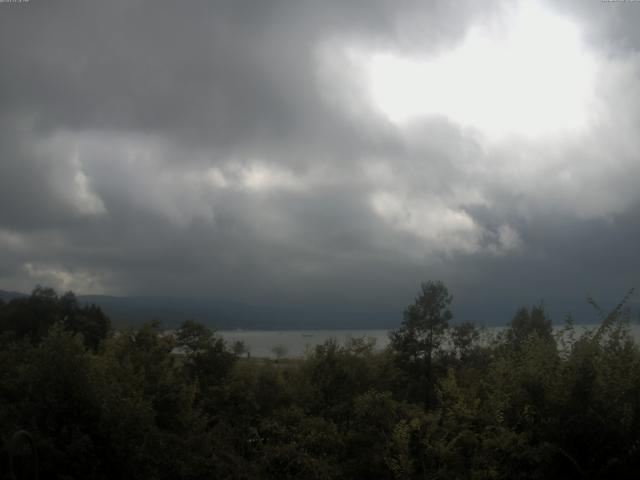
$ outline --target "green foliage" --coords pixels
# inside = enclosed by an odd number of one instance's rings
[[[299,408],[294,407],[275,412],[273,416],[263,419],[260,426],[261,455],[259,459],[261,465],[259,478],[274,479],[307,479],[324,480],[341,478],[338,460],[341,445],[339,432],[335,424],[321,417],[308,415]]]
[[[185,371],[189,377],[195,381],[199,388],[201,396],[206,397],[209,391],[220,384],[224,378],[230,371],[237,358],[233,352],[229,351],[223,339],[215,334],[215,332],[204,325],[191,320],[184,322],[176,332],[175,337],[175,346],[183,352],[185,356],[183,364]]]
[[[543,304],[538,306],[534,306],[529,310],[525,308],[519,309],[511,321],[509,327],[506,332],[507,339],[507,343],[517,348],[525,342],[532,336],[536,336],[542,340],[550,342],[553,340],[551,320],[545,314]]]
[[[450,308],[453,297],[443,283],[430,281],[421,284],[421,290],[413,303],[405,311],[401,328],[390,333],[391,347],[401,368],[408,374],[408,382],[411,386],[409,395],[414,398],[422,397],[426,407],[434,403],[434,358],[441,353],[441,349],[452,315]]]
[[[282,345],[275,345],[271,350],[274,355],[275,355],[277,363],[280,359],[281,359],[286,355],[287,351],[286,347]]]
[[[481,336],[481,331],[471,322],[465,322],[451,328],[449,334],[450,350],[454,357],[463,364],[469,363],[474,360],[479,360],[478,357],[481,351],[479,347],[479,343]]]
[[[80,305],[71,293],[59,297],[50,289],[35,289],[33,296],[0,305],[0,480],[10,477],[2,472],[13,454],[10,444],[15,432],[28,431],[37,448],[41,478],[88,479],[382,479],[460,479],[635,478],[640,468],[640,352],[630,329],[630,313],[622,301],[595,329],[580,329],[569,316],[564,327],[554,333],[542,307],[519,310],[503,334],[488,341],[472,323],[449,327],[451,295],[441,283],[427,283],[405,314],[403,326],[392,334],[392,348],[379,352],[368,338],[353,338],[341,344],[332,339],[312,349],[304,359],[243,359],[239,347],[231,350],[212,329],[188,320],[173,334],[162,331],[157,323],[148,323],[137,329],[111,332],[96,311]]]
[[[247,347],[244,341],[238,340],[234,342],[232,346],[232,350],[235,355],[239,357],[243,355],[244,354],[249,352]]]
[[[449,307],[452,301],[452,296],[442,282],[427,282],[422,284],[420,292],[413,303],[405,310],[403,322],[400,329],[393,331],[390,335],[392,347],[404,363],[421,363],[430,364],[435,353],[441,345],[446,330],[452,317]]]
[[[316,346],[315,350],[309,355],[302,367],[302,375],[309,388],[305,402],[310,410],[314,412],[321,412],[326,416],[339,420],[347,418],[350,414],[355,397],[373,387],[377,382],[373,349],[374,344],[366,339],[350,339],[346,345],[339,345],[335,339],[330,339],[323,344]]]
[[[175,340],[178,347],[182,348],[185,354],[190,355],[195,355],[209,348],[212,343],[215,339],[214,332],[204,325],[192,320],[185,320],[175,333]]]
[[[13,299],[7,303],[0,304],[0,332],[5,332],[20,338],[26,338],[33,344],[38,344],[56,322],[61,323],[66,330],[75,334],[81,334],[84,344],[95,351],[107,335],[110,329],[110,321],[100,308],[94,305],[81,305],[73,293],[69,291],[60,297],[53,289],[37,286],[29,297]]]

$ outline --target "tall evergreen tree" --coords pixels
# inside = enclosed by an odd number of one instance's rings
[[[429,406],[433,400],[433,364],[434,358],[444,339],[444,334],[453,315],[449,308],[453,298],[444,284],[440,281],[429,281],[423,283],[416,299],[404,312],[404,319],[400,328],[390,333],[391,346],[396,355],[401,367],[410,373],[419,375],[424,379],[425,405]]]

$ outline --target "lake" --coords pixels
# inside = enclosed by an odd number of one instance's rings
[[[353,329],[351,330],[294,330],[276,331],[254,330],[229,330],[217,331],[230,344],[238,340],[243,341],[253,357],[274,358],[276,354],[271,350],[275,347],[282,347],[285,357],[302,357],[306,350],[333,338],[342,344],[349,338],[360,338],[364,337],[376,339],[376,349],[384,349],[389,343],[388,330],[374,329]],[[631,328],[637,342],[640,342],[640,325],[632,323]],[[488,334],[497,333],[505,327],[490,327],[485,329]],[[595,328],[597,325],[576,325],[576,333],[588,328]],[[556,329],[562,327],[556,325]]]
[[[333,337],[343,344],[347,338],[358,338],[367,337],[376,339],[376,348],[382,349],[389,344],[388,330],[298,330],[276,331],[252,330],[235,330],[233,331],[217,331],[230,344],[238,340],[243,341],[253,357],[264,357],[271,358],[275,357],[272,349],[277,346],[284,348],[284,356],[291,357],[299,357],[304,355],[306,349],[323,343]]]

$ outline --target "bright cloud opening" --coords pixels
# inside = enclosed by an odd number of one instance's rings
[[[297,190],[303,187],[302,182],[292,173],[286,170],[277,168],[269,167],[262,164],[256,163],[241,169],[241,182],[244,187],[256,191],[283,190]]]
[[[423,201],[404,198],[400,195],[386,191],[374,193],[370,200],[373,211],[396,230],[412,234],[428,243],[424,245],[425,250],[437,249],[451,252],[456,251],[471,253],[478,250],[481,232],[478,226],[470,216],[464,211],[450,208],[443,204],[431,204]]]
[[[364,60],[364,68],[369,86],[372,102],[394,123],[403,124],[427,115],[442,115],[458,123],[476,128],[494,138],[512,134],[534,137],[561,131],[579,130],[585,126],[589,117],[589,104],[595,81],[595,60],[584,49],[578,27],[570,21],[545,11],[537,4],[527,3],[505,12],[505,21],[472,28],[459,47],[431,58],[415,58],[387,52],[356,56]]]

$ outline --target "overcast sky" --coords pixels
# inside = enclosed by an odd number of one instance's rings
[[[0,289],[29,291],[36,283],[88,294],[196,296],[255,303],[322,304],[400,310],[413,298],[422,280],[442,279],[460,302],[534,303],[541,299],[619,298],[640,279],[640,2],[562,1],[539,2],[384,0],[32,1],[0,4]]]

